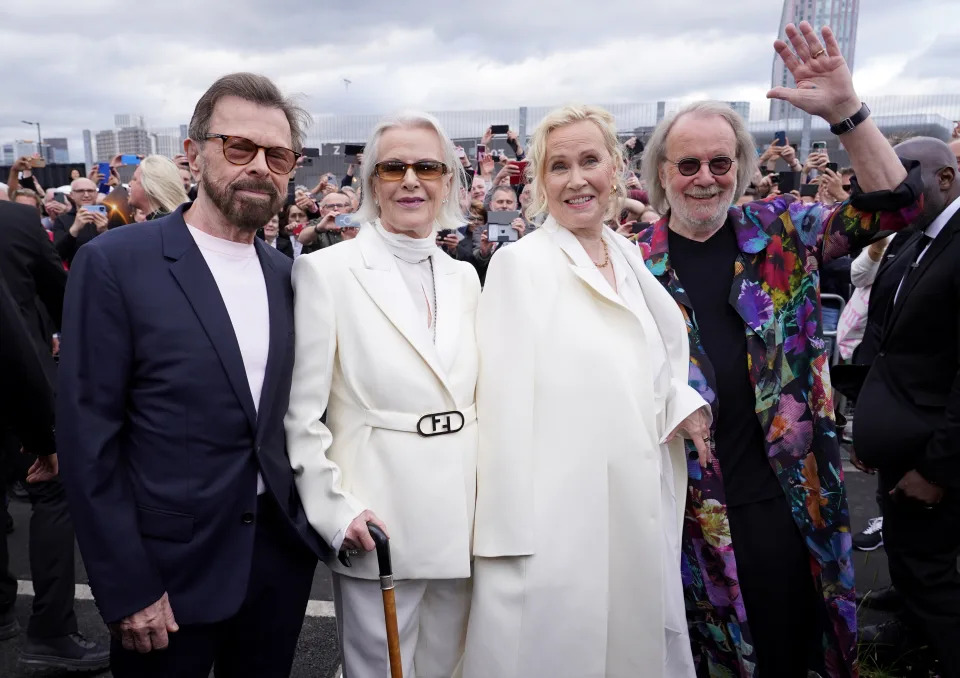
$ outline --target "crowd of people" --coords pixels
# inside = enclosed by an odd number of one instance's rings
[[[527,140],[505,131],[510,156],[480,153],[474,163],[427,113],[407,112],[382,119],[342,178],[325,173],[313,187],[296,182],[308,117],[265,77],[241,72],[218,79],[197,102],[182,156],[140,158],[127,185],[120,180],[121,157],[60,189],[40,186],[26,157],[13,165],[0,209],[0,362],[5,366],[3,472],[20,480],[34,510],[29,539],[35,600],[20,659],[26,666],[111,670],[116,677],[289,676],[317,562],[331,569],[343,676],[506,677],[849,677],[858,675],[858,644],[929,646],[943,676],[960,676],[960,466],[960,216],[959,145],[921,136],[894,144],[884,137],[857,95],[833,33],[802,23],[774,47],[799,86],[769,93],[827,121],[849,155],[851,168],[838,168],[820,146],[802,158],[785,137],[760,151],[740,115],[723,102],[693,102],[662,121],[647,140],[618,138],[615,118],[595,105],[569,105],[549,113]],[[878,477],[878,517],[862,535],[852,535],[840,443],[852,441],[852,463]],[[79,635],[73,609],[74,533],[111,642],[108,648]],[[886,545],[894,591],[855,593],[852,550]],[[19,634],[5,540],[0,538],[0,640]],[[880,606],[880,597],[900,610],[896,622],[858,630],[857,604]],[[399,642],[389,646],[381,595],[393,591]],[[379,530],[391,539],[392,578],[372,554]],[[820,298],[829,291],[850,300],[833,326]],[[489,150],[494,127],[478,140]]]

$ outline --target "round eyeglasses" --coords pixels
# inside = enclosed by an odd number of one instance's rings
[[[219,134],[206,134],[203,139],[207,140],[216,138],[222,140],[222,148],[225,159],[233,165],[245,165],[251,163],[261,148],[264,152],[266,163],[269,169],[278,174],[287,174],[292,171],[301,154],[284,147],[262,147],[250,140],[243,137]]]
[[[702,164],[706,163],[711,173],[715,176],[722,176],[729,172],[736,160],[726,156],[718,156],[706,161],[702,161],[698,158],[683,158],[677,161],[669,161],[677,167],[679,173],[684,176],[695,176],[700,170]]]

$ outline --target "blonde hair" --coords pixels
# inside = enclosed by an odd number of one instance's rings
[[[418,111],[406,111],[385,118],[377,124],[364,148],[364,157],[361,169],[361,201],[355,216],[360,223],[372,222],[379,217],[379,208],[375,201],[373,186],[374,170],[378,160],[380,140],[385,132],[391,129],[428,129],[434,131],[439,138],[444,162],[452,176],[450,192],[437,214],[436,221],[441,229],[456,229],[463,225],[466,221],[457,198],[465,184],[465,173],[452,142],[435,117],[427,113]]]
[[[718,116],[724,119],[732,127],[736,140],[736,162],[737,182],[731,204],[736,203],[749,185],[757,168],[758,163],[754,140],[743,119],[729,104],[718,101],[707,100],[690,103],[659,123],[645,146],[642,164],[642,175],[647,187],[650,205],[661,214],[666,214],[670,209],[665,188],[660,180],[659,169],[662,163],[666,161],[666,144],[669,133],[676,121],[685,115],[704,117]]]
[[[547,139],[551,132],[561,127],[581,121],[589,121],[596,125],[602,136],[605,148],[611,157],[614,168],[614,186],[616,195],[610,198],[605,220],[611,219],[619,210],[619,197],[626,195],[626,189],[623,180],[622,171],[625,166],[625,153],[619,141],[614,117],[606,110],[596,105],[569,105],[553,110],[542,120],[533,133],[527,155],[529,163],[527,170],[527,178],[531,185],[532,197],[525,211],[526,218],[531,221],[541,215],[547,214],[547,200],[544,184],[548,152]]]
[[[188,196],[184,190],[179,168],[171,159],[159,155],[149,155],[140,162],[140,183],[150,203],[153,210],[160,209],[167,213],[172,212],[182,204],[188,201]]]

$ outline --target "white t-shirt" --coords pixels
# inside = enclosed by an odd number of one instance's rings
[[[254,244],[238,243],[213,236],[186,224],[214,278],[230,318],[240,350],[254,406],[258,412],[269,350],[269,306],[264,276]],[[262,478],[258,472],[258,495],[263,493],[265,489]]]

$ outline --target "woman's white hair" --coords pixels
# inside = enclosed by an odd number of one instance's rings
[[[659,123],[645,146],[642,162],[642,176],[645,182],[650,204],[659,214],[666,214],[670,209],[665,188],[660,180],[659,169],[666,160],[666,142],[671,129],[678,119],[685,115],[693,115],[699,117],[719,116],[728,122],[734,132],[736,140],[736,164],[737,180],[732,205],[737,202],[751,182],[758,165],[754,139],[748,130],[743,118],[727,104],[719,101],[707,100],[692,103],[685,106]]]
[[[362,200],[355,216],[360,223],[371,222],[380,217],[379,207],[375,201],[375,192],[373,188],[374,172],[375,166],[378,161],[380,140],[387,130],[398,128],[410,128],[431,129],[438,135],[442,149],[443,161],[452,177],[450,189],[445,202],[441,206],[435,220],[440,229],[457,229],[467,221],[461,210],[458,198],[460,191],[465,185],[465,174],[452,142],[435,117],[425,112],[417,111],[404,111],[384,118],[376,125],[365,146],[360,178]]]
[[[178,207],[189,200],[184,188],[179,169],[175,163],[170,159],[160,155],[149,155],[140,162],[140,183],[150,203],[153,211],[160,209],[167,213],[172,212]]]

